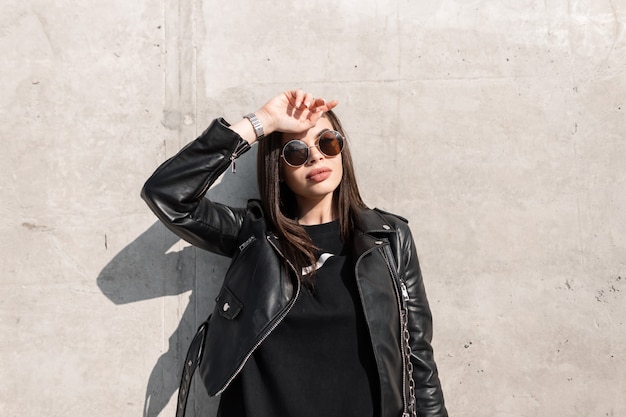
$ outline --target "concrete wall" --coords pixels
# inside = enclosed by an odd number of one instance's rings
[[[621,0],[539,1],[384,0],[299,1],[5,0],[0,15],[0,128],[2,144],[0,155],[0,416],[173,416],[182,357],[197,324],[208,314],[228,260],[186,246],[160,225],[138,196],[141,185],[156,166],[201,132],[214,116],[237,119],[283,89],[299,87],[341,102],[338,111],[349,133],[366,202],[408,216],[415,234],[435,319],[435,347],[449,409],[453,416],[626,416],[626,370],[626,172],[626,2]],[[239,205],[256,193],[252,152],[212,192],[213,198]],[[206,400],[198,383],[190,415],[214,415],[216,400]]]

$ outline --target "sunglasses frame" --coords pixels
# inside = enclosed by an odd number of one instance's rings
[[[308,146],[305,142],[299,139],[290,140],[282,147],[280,156],[288,166],[296,168],[305,165],[309,159],[310,155],[310,148],[316,147],[324,156],[328,157],[332,157],[337,156],[341,154],[344,148],[345,144],[345,139],[341,133],[335,130],[325,130],[319,134],[313,146]],[[305,159],[303,163],[299,164],[293,164],[289,162],[285,156],[285,150],[289,144],[294,142],[299,142],[303,144],[306,148],[307,154]],[[319,143],[323,136],[330,133],[334,135],[334,139],[338,141],[340,145],[340,149],[338,153],[334,155],[328,155],[319,147]]]

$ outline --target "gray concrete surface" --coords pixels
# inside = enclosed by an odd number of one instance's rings
[[[184,352],[197,324],[208,314],[228,260],[186,246],[158,224],[138,196],[141,185],[156,166],[201,132],[214,116],[235,120],[284,88],[301,87],[341,102],[339,109],[353,146],[362,191],[369,205],[382,207],[408,217],[417,241],[435,319],[435,347],[450,413],[454,416],[626,417],[626,223],[626,144],[626,4],[623,0],[487,1],[381,1],[135,1],[5,0],[0,17],[0,128],[2,144],[0,155],[0,415],[9,417],[58,416],[174,416],[175,392]],[[239,205],[256,193],[252,153],[211,192],[213,198]],[[213,416],[217,401],[205,399],[198,383],[190,415]]]

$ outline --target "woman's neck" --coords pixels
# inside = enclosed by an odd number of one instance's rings
[[[330,194],[323,199],[315,201],[300,199],[298,199],[298,210],[299,214],[298,219],[298,223],[302,225],[316,225],[330,222],[336,219],[336,216],[333,209],[332,198],[332,194]]]

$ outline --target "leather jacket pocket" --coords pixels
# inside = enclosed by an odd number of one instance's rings
[[[230,320],[234,319],[239,313],[242,309],[243,305],[235,295],[225,286],[224,286],[216,299],[216,309],[222,317],[226,318]]]

